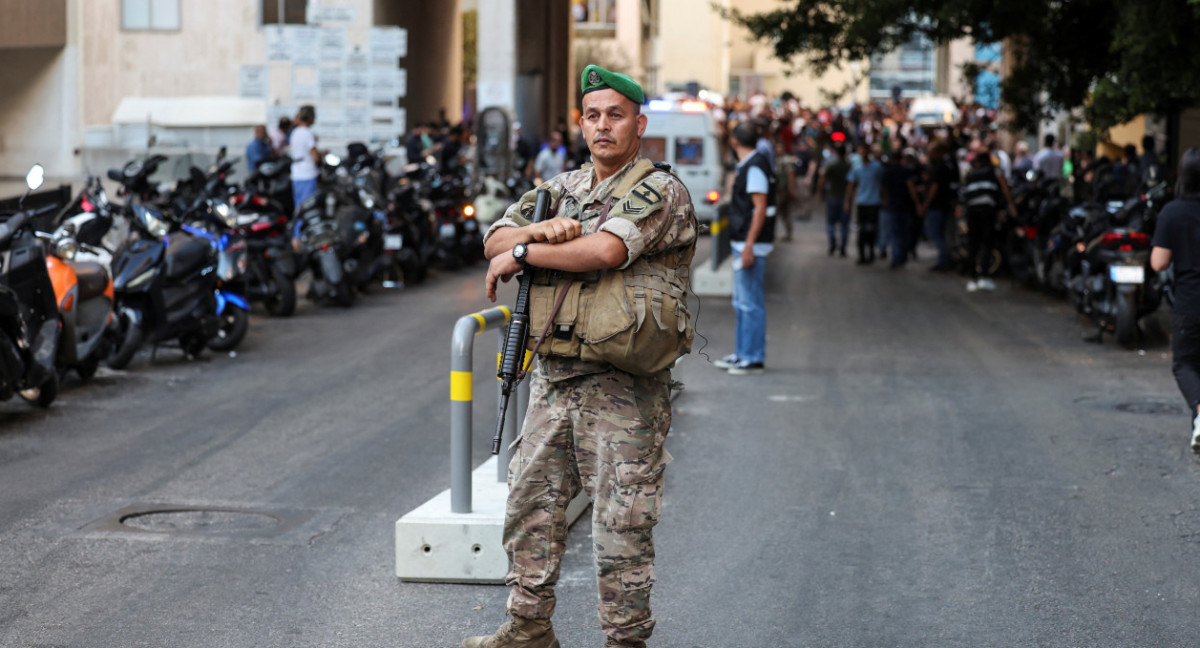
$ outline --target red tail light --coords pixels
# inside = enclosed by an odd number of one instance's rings
[[[253,201],[256,206],[264,206],[268,205],[269,200],[262,196],[257,195],[253,197]]]
[[[706,198],[709,202],[714,204],[719,201],[720,197],[720,192],[715,190],[711,190],[706,194]]]
[[[1149,246],[1150,240],[1148,234],[1141,232],[1129,232],[1125,233],[1109,232],[1103,235],[1100,242],[1102,246],[1109,247],[1119,246],[1120,251],[1130,251],[1135,247],[1145,247]]]
[[[93,203],[89,200],[87,196],[82,196],[81,201],[81,207],[83,211],[88,212],[94,212],[94,207]]]
[[[270,228],[274,225],[268,222],[263,222],[261,221],[253,223],[250,227],[250,230],[255,233],[261,232]]]

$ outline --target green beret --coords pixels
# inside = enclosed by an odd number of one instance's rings
[[[646,103],[646,98],[642,87],[628,75],[609,71],[596,65],[588,65],[583,71],[581,78],[581,84],[582,94],[586,94],[592,91],[612,88],[635,103],[640,105]]]

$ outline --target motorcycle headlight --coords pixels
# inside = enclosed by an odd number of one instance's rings
[[[79,249],[78,243],[72,238],[62,238],[55,244],[55,255],[61,259],[66,261],[70,261],[74,259]]]
[[[375,201],[371,194],[364,189],[360,187],[358,191],[359,198],[364,207],[369,210],[374,210],[375,206]]]
[[[169,223],[158,214],[151,210],[141,205],[135,205],[134,210],[135,216],[150,234],[160,239],[170,232],[170,228]]]
[[[212,209],[214,214],[229,228],[233,228],[237,226],[237,218],[238,214],[237,210],[228,203],[223,201],[214,201]]]

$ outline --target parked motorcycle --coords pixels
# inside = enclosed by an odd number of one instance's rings
[[[138,349],[145,343],[156,345],[175,338],[187,355],[197,356],[206,345],[224,348],[232,346],[223,342],[226,337],[242,337],[250,306],[242,297],[221,288],[217,271],[217,256],[209,241],[185,231],[160,211],[134,202],[127,206],[133,231],[130,238],[121,245],[113,256],[114,289],[117,299],[119,341],[107,364],[117,369],[126,367]]]
[[[55,365],[60,339],[60,319],[53,284],[47,268],[45,250],[33,228],[34,220],[55,210],[54,206],[41,209],[18,211],[8,216],[0,225],[0,253],[4,261],[0,270],[0,400],[9,400],[16,394],[39,407],[47,407],[57,398],[59,383]],[[28,189],[25,195],[39,188],[44,182],[44,168],[35,164],[25,179]]]
[[[106,267],[99,262],[84,260],[84,253],[93,258],[106,258],[107,251],[80,242],[75,235],[77,221],[69,220],[51,234],[38,234],[47,244],[46,266],[53,286],[62,326],[56,364],[61,375],[72,369],[85,381],[90,380],[112,348],[116,338],[114,311],[115,297],[112,279]]]
[[[1098,324],[1098,331],[1090,340],[1101,341],[1104,333],[1112,332],[1122,346],[1131,347],[1137,342],[1137,321],[1157,309],[1163,299],[1158,274],[1148,270],[1152,234],[1157,212],[1169,194],[1164,182],[1146,193],[1122,202],[1114,201],[1102,206],[1091,204],[1081,206],[1072,210],[1070,219],[1076,232],[1073,247],[1068,248],[1063,282],[1070,298],[1078,311],[1093,318]]]
[[[228,287],[249,300],[262,302],[272,315],[285,317],[293,314],[296,306],[296,266],[290,240],[287,215],[280,211],[277,203],[263,196],[240,191],[226,181],[235,161],[226,161],[211,169],[207,174],[194,167],[190,171],[192,189],[184,199],[196,206],[193,225],[203,231],[202,235],[217,246],[219,256],[218,271],[223,286]]]

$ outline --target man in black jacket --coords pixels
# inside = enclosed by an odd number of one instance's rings
[[[772,251],[774,236],[776,178],[769,161],[756,149],[757,133],[753,124],[741,123],[733,131],[733,144],[739,160],[730,203],[731,235],[734,274],[733,303],[736,315],[735,352],[715,362],[716,367],[727,369],[732,376],[763,373],[765,365],[766,323],[764,285],[766,256]]]

